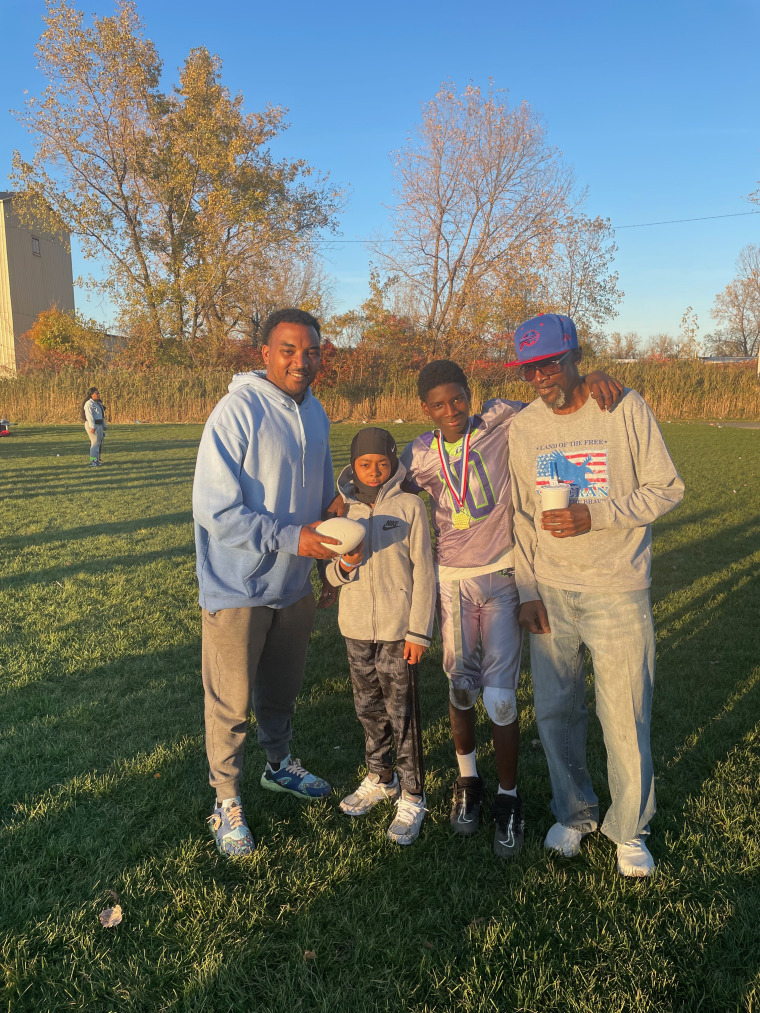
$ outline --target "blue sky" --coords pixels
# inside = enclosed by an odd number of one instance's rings
[[[291,0],[288,4],[155,0],[138,8],[164,63],[167,87],[190,48],[201,45],[222,56],[224,84],[243,95],[251,112],[268,102],[289,107],[290,129],[275,143],[276,154],[304,158],[352,191],[340,228],[345,241],[365,238],[385,226],[392,196],[391,151],[402,144],[419,117],[420,102],[431,99],[444,79],[487,86],[489,76],[516,104],[525,99],[544,120],[549,139],[574,167],[578,183],[589,188],[586,212],[610,218],[614,226],[732,214],[760,208],[745,201],[760,180],[760,63],[756,55],[760,7],[754,0],[666,0],[631,3],[475,2],[468,7],[448,0],[388,0],[382,5]],[[696,309],[702,336],[714,326],[709,314],[715,296],[734,276],[734,261],[744,244],[760,241],[760,215],[642,228],[618,228],[616,265],[626,297],[609,330],[677,333],[686,306]],[[43,0],[0,0],[4,58],[0,71],[0,190],[15,147],[30,155],[30,140],[8,110],[22,106],[24,88],[36,95],[43,85],[35,69],[34,47],[42,29]],[[369,254],[360,242],[335,242],[326,253],[338,310],[358,305],[367,292]],[[113,12],[113,3],[90,0],[83,9],[102,15]],[[75,274],[92,268],[75,256]]]

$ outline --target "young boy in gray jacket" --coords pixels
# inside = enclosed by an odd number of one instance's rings
[[[435,604],[435,579],[427,512],[419,498],[400,489],[407,471],[397,458],[396,444],[388,431],[372,427],[361,430],[351,443],[350,464],[339,476],[338,487],[348,507],[347,516],[365,526],[365,541],[355,550],[327,564],[327,581],[342,589],[339,604],[339,627],[346,641],[356,712],[364,730],[366,763],[369,771],[357,789],[340,802],[341,811],[358,817],[386,798],[396,802],[396,815],[388,831],[388,838],[401,845],[411,844],[418,836],[425,811],[424,778],[416,666],[430,642]],[[392,737],[396,748],[396,773],[392,768],[391,750]]]

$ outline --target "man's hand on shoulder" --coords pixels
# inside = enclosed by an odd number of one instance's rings
[[[543,511],[541,518],[541,527],[557,538],[565,538],[582,534],[591,530],[591,517],[588,505],[575,503],[565,509]]]
[[[528,632],[534,634],[543,634],[551,632],[549,627],[548,616],[544,603],[541,599],[525,602],[521,604],[518,619],[519,625]]]
[[[323,519],[326,519],[330,517],[343,517],[347,515],[348,511],[348,505],[339,492],[326,509]]]
[[[601,411],[611,408],[619,402],[623,395],[624,385],[603,371],[593,371],[585,376],[585,381],[589,389],[590,395],[596,402]]]
[[[301,527],[298,549],[298,555],[319,559],[327,559],[334,558],[339,554],[330,550],[329,546],[322,543],[330,543],[336,545],[341,544],[338,540],[317,532],[316,528],[320,521]]]

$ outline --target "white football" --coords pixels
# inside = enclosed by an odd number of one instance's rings
[[[358,522],[345,517],[334,517],[321,522],[316,529],[319,533],[339,540],[340,544],[322,543],[328,548],[337,553],[347,553],[353,551],[365,536],[365,528]]]

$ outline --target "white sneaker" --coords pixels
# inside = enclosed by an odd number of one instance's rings
[[[352,816],[360,816],[366,814],[375,805],[387,799],[394,801],[399,798],[400,790],[397,776],[394,772],[392,781],[387,784],[382,783],[378,774],[370,773],[363,780],[355,791],[348,795],[339,803],[339,807],[342,812]]]
[[[652,875],[654,868],[654,860],[642,836],[617,846],[617,869],[622,876],[643,878]]]
[[[404,790],[396,803],[396,815],[387,832],[388,839],[400,845],[409,845],[418,837],[426,809],[426,800],[424,793],[420,799]]]
[[[584,833],[572,827],[568,827],[558,822],[551,827],[545,838],[544,845],[546,849],[554,851],[568,858],[576,856],[580,850],[580,846]]]

